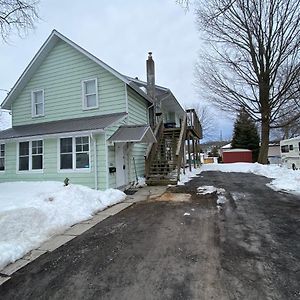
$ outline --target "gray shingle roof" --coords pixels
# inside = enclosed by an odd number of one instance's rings
[[[141,80],[127,76],[126,77],[130,82],[129,86],[135,86],[139,88],[143,88],[146,89],[147,87],[147,82],[145,82]],[[157,85],[155,85],[155,89],[156,97],[165,96],[163,95],[171,94],[171,92],[168,88]]]
[[[86,131],[93,130],[102,130],[116,122],[126,116],[126,113],[116,113],[105,115],[64,120],[62,120],[29,125],[15,126],[6,130],[0,132],[0,140],[4,140],[8,139],[26,137],[37,136],[41,136],[55,134],[70,132]]]
[[[144,125],[132,125],[120,126],[116,132],[108,139],[108,141],[113,142],[128,142],[128,141],[140,143],[152,143],[156,142],[156,140],[152,130],[150,126],[146,124]]]

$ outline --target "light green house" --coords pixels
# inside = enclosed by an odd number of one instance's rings
[[[12,111],[12,128],[0,132],[0,182],[15,181],[36,181],[53,180],[62,182],[68,177],[71,183],[82,184],[96,189],[123,188],[135,182],[139,176],[145,176],[145,153],[157,141],[149,124],[153,118],[153,100],[146,91],[144,82],[123,75],[118,72],[58,32],[54,30],[30,63],[2,103],[1,107]],[[161,98],[161,109],[165,123],[173,123],[179,126],[186,113],[168,89],[155,86]]]

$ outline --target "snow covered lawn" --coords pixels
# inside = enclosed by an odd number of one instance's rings
[[[20,258],[31,250],[36,248],[52,236],[61,233],[66,229],[74,224],[90,218],[95,212],[100,211],[111,205],[115,204],[124,200],[126,196],[123,192],[113,189],[109,189],[105,191],[96,191],[84,186],[78,185],[70,185],[65,188],[61,182],[16,182],[12,183],[0,183],[0,270],[8,264]]]
[[[200,167],[201,168],[193,169],[192,172],[187,171],[185,175],[181,175],[179,185],[184,183],[188,181],[193,177],[202,172],[207,171],[233,172],[250,173],[267,177],[273,179],[268,186],[277,191],[283,191],[295,194],[300,195],[300,170],[295,171],[287,168],[276,165],[263,165],[256,163],[229,163],[227,164],[205,164]]]

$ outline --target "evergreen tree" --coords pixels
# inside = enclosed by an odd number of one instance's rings
[[[240,111],[234,124],[234,128],[233,137],[231,144],[232,148],[236,148],[247,149],[252,150],[253,156],[253,162],[257,161],[259,150],[259,144],[260,140],[255,123],[250,117],[243,107]]]

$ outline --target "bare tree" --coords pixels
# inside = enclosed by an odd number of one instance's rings
[[[34,28],[34,24],[38,18],[37,9],[37,5],[39,2],[39,0],[25,0],[23,1],[19,0],[0,0],[0,34],[3,40],[6,41],[12,32],[15,31],[21,36],[27,33],[27,30]]]
[[[292,89],[300,73],[299,49],[300,45],[300,0],[199,0],[196,11],[198,23],[206,42],[205,54],[201,56],[197,68],[197,78],[210,92],[210,99],[223,110],[236,111],[244,107],[253,120],[259,123],[261,130],[261,146],[258,161],[262,163],[267,163],[267,158],[270,130],[271,125],[283,118],[282,112],[289,116],[289,120],[297,119],[297,114],[295,97],[296,91]]]
[[[187,11],[189,10],[190,4],[191,1],[187,0],[176,0],[177,5],[178,4],[182,7]]]
[[[199,104],[194,105],[194,108],[200,121],[202,128],[203,133],[203,137],[207,140],[209,140],[215,136],[217,132],[216,131],[216,122],[215,124],[216,117],[208,105],[197,103]]]
[[[274,132],[280,135],[284,139],[290,138],[300,134],[300,78],[299,76],[294,85],[287,94],[289,99],[282,108],[278,114],[278,117],[274,124],[271,124],[272,133],[274,134]]]

